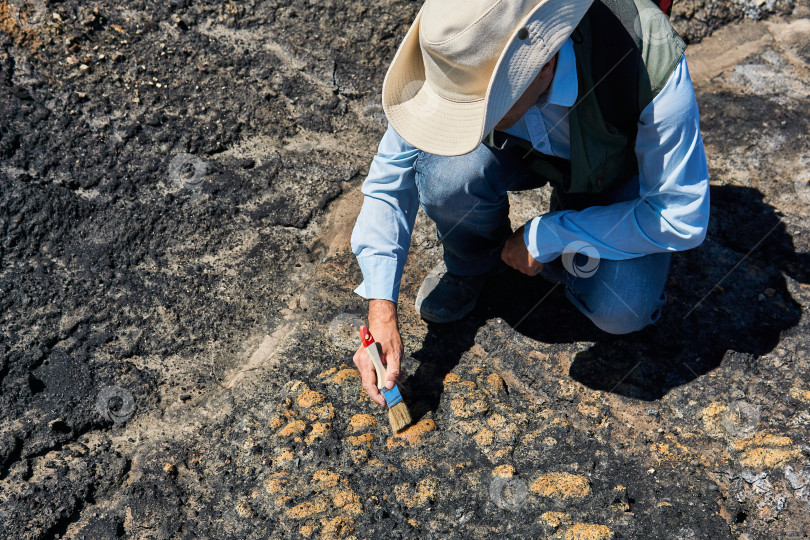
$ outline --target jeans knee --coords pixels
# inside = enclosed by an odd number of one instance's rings
[[[669,266],[670,254],[660,253],[623,261],[601,260],[596,274],[586,278],[582,278],[567,274],[566,291],[569,300],[599,328],[608,333],[615,334],[626,334],[641,330],[658,320],[666,300],[664,289]]]
[[[457,204],[459,195],[463,193],[463,187],[452,178],[446,178],[442,176],[432,175],[430,177],[421,179],[418,185],[420,202],[426,212],[430,216],[435,212],[447,209],[450,204]]]
[[[663,303],[652,306],[648,305],[638,305],[634,306],[624,305],[618,307],[614,304],[605,306],[601,309],[599,308],[586,314],[597,327],[608,333],[616,335],[627,334],[641,330],[654,323],[660,318]]]
[[[495,200],[500,196],[490,188],[485,172],[486,167],[484,162],[489,156],[482,152],[474,151],[465,155],[448,157],[422,153],[417,166],[417,182],[421,204],[429,215],[431,210],[442,212],[451,209],[471,207],[483,200]]]

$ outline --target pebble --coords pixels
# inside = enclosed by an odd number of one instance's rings
[[[145,122],[148,126],[156,127],[161,125],[162,121],[160,114],[155,113],[157,114],[152,114],[146,117]]]
[[[57,418],[48,423],[51,430],[56,431],[61,431],[67,429],[69,430],[68,426],[65,423],[63,419]]]

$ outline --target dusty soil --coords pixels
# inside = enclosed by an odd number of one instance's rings
[[[411,303],[421,279],[441,255],[434,230],[423,215],[418,220],[400,307],[410,380],[402,387],[416,425],[393,436],[384,415],[363,395],[351,356],[365,303],[351,292],[361,279],[347,243],[361,199],[359,188],[384,127],[378,94],[387,64],[419,5],[411,2],[360,3],[265,1],[88,2],[0,0],[0,538],[13,538],[524,537],[583,538],[809,538],[810,492],[810,320],[810,140],[810,11],[791,2],[676,1],[672,20],[687,39],[712,177],[713,215],[706,243],[674,258],[665,315],[658,325],[633,336],[612,337],[591,328],[554,286],[509,272],[490,283],[473,315],[456,325],[430,326],[416,316]],[[544,208],[548,194],[540,190],[514,197],[515,224]]]

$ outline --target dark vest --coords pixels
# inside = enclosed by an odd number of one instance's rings
[[[571,35],[575,54],[578,83],[578,97],[569,114],[571,161],[545,155],[533,149],[530,142],[498,132],[492,132],[483,140],[487,146],[501,148],[507,143],[520,148],[528,166],[553,185],[562,208],[583,208],[588,206],[589,195],[617,188],[638,174],[638,164],[634,150],[638,122],[641,112],[663,88],[682,57],[686,46],[669,23],[668,19],[651,0],[596,0]]]

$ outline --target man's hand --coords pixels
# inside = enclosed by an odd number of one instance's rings
[[[403,382],[405,378],[400,371],[403,348],[398,326],[396,310],[396,304],[387,300],[370,300],[369,305],[369,329],[375,341],[380,345],[382,362],[386,367],[386,388],[391,389],[396,384]],[[372,400],[385,407],[385,399],[377,388],[375,367],[364,348],[361,344],[353,359],[362,377],[363,387]]]
[[[524,227],[520,226],[507,240],[502,250],[501,257],[504,262],[509,266],[521,272],[530,276],[535,276],[542,270],[543,264],[534,259],[529,252],[524,242]]]

